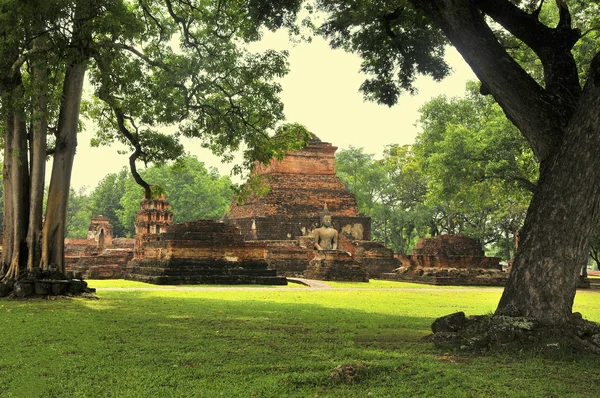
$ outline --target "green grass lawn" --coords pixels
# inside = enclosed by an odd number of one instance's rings
[[[422,340],[435,317],[461,310],[471,315],[493,312],[501,293],[499,289],[449,289],[382,281],[357,285],[361,290],[348,290],[355,285],[332,283],[330,290],[298,289],[193,290],[157,289],[138,291],[101,290],[111,286],[132,287],[149,285],[118,281],[90,281],[90,286],[97,287],[99,300],[79,299],[0,301],[0,397],[383,397],[464,397],[493,396],[538,397],[597,396],[600,389],[600,361],[593,357],[551,359],[524,354],[497,356],[462,356],[441,352]],[[575,309],[591,320],[600,321],[599,292],[584,291],[577,294]],[[357,371],[354,377],[344,380],[331,372],[341,364],[351,365]]]

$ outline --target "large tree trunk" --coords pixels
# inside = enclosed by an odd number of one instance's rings
[[[43,228],[41,261],[40,268],[45,269],[52,267],[61,272],[65,272],[64,259],[64,241],[67,205],[70,187],[70,182],[74,156],[77,144],[77,132],[83,85],[87,63],[85,59],[68,65],[63,88],[63,101],[59,117],[58,128],[56,136],[56,149],[54,155],[51,178],[46,211],[46,217]]]
[[[27,135],[23,110],[19,100],[22,96],[22,86],[18,85],[13,91],[14,96],[12,101],[5,132],[4,181],[5,203],[4,211],[5,225],[2,260],[3,278],[8,279],[16,278],[26,263],[26,231],[29,203],[29,181],[27,147]]]
[[[47,97],[48,83],[47,68],[46,61],[42,58],[34,61],[31,68],[33,84],[36,95],[34,100],[32,116],[33,120],[33,131],[31,132],[30,145],[31,158],[30,162],[31,184],[31,199],[29,215],[29,222],[27,240],[28,251],[27,268],[30,270],[39,264],[41,252],[40,244],[41,240],[43,205],[47,143],[47,131],[48,127],[47,108],[48,101]],[[43,46],[43,38],[34,39],[34,48]]]
[[[520,243],[511,274],[496,312],[501,315],[524,316],[532,317],[552,323],[562,323],[570,320],[577,283],[582,266],[587,262],[590,237],[598,220],[600,207],[600,123],[600,57],[596,56],[592,64],[588,81],[581,97],[575,114],[567,128],[563,144],[555,155],[542,164],[538,188],[533,196],[520,237]]]
[[[600,203],[600,93],[600,60],[598,54],[592,63],[585,89],[581,91],[575,62],[571,50],[582,33],[571,27],[571,19],[565,2],[557,2],[561,12],[558,28],[549,28],[539,24],[535,16],[526,14],[510,1],[434,0],[409,0],[436,22],[485,86],[485,91],[492,94],[507,116],[519,129],[531,145],[533,151],[541,163],[538,186],[534,193],[520,237],[520,242],[511,274],[496,312],[497,315],[528,316],[552,324],[566,323],[571,317],[577,282],[582,265],[587,261],[587,251],[592,230],[598,220]],[[544,67],[545,85],[540,85],[507,53],[484,19],[489,16],[535,51]]]
[[[13,181],[11,173],[14,163],[12,155],[12,143],[13,139],[12,135],[14,118],[11,112],[7,112],[5,119],[4,150],[3,175],[3,186],[5,195],[3,205],[4,228],[3,235],[3,239],[2,262],[0,272],[0,276],[4,276],[8,272],[12,258],[13,248],[13,227],[14,223],[13,218],[13,205],[12,196],[8,193],[12,192]]]

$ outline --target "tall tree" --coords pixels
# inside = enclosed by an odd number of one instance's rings
[[[351,147],[336,154],[336,166],[337,174],[344,183],[347,188],[355,194],[360,213],[372,217],[372,234],[374,239],[381,241],[398,252],[406,253],[413,247],[415,238],[420,234],[425,236],[425,229],[422,225],[428,225],[428,221],[424,219],[424,208],[423,203],[427,186],[420,167],[416,162],[413,154],[409,146],[390,145],[385,148],[383,158],[377,161],[372,154],[365,154],[362,148]]]
[[[330,14],[322,31],[331,38],[332,45],[357,52],[363,57],[363,70],[372,75],[361,87],[367,96],[387,105],[394,105],[401,90],[412,90],[412,83],[418,72],[442,79],[450,70],[443,60],[444,46],[449,42],[457,49],[482,83],[482,93],[491,94],[529,143],[540,164],[539,177],[521,234],[520,244],[510,277],[495,314],[533,317],[549,323],[559,324],[570,321],[581,266],[587,262],[589,242],[600,212],[600,129],[600,58],[597,41],[591,43],[590,59],[580,60],[573,56],[573,47],[585,37],[587,21],[599,17],[600,7],[594,2],[556,0],[554,7],[559,18],[555,25],[539,17],[542,1],[474,0],[391,0],[383,2],[319,0],[318,5]],[[530,49],[543,69],[541,82],[520,64],[505,46],[496,26],[501,26],[504,35],[509,35]],[[584,81],[580,80],[580,65],[589,65]],[[577,7],[578,13],[572,14],[571,7]]]
[[[160,162],[183,154],[175,137],[160,134],[158,127],[180,123],[181,133],[203,138],[203,145],[224,156],[244,145],[247,166],[253,158],[265,161],[285,150],[287,142],[270,139],[269,132],[275,128],[283,117],[282,105],[277,97],[280,87],[272,80],[287,73],[286,54],[270,51],[254,55],[243,49],[245,44],[260,39],[262,28],[275,29],[293,23],[301,1],[268,2],[263,0],[206,2],[199,0],[6,0],[0,7],[0,101],[3,120],[2,129],[4,141],[4,246],[0,276],[6,279],[14,278],[26,267],[54,268],[64,272],[64,236],[70,179],[76,147],[84,81],[88,71],[98,96],[106,105],[112,125],[133,146],[135,159]],[[41,204],[45,160],[48,152],[54,156],[43,231]],[[46,132],[53,132],[51,148],[46,147]]]
[[[344,183],[347,189],[353,192],[357,200],[360,215],[370,216],[376,204],[381,180],[383,173],[374,159],[374,154],[364,154],[364,148],[358,148],[351,146],[347,149],[336,152],[336,170],[337,174]]]

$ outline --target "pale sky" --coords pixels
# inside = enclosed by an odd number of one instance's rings
[[[417,96],[403,95],[393,108],[366,101],[358,90],[365,77],[360,72],[360,57],[340,50],[332,50],[324,40],[315,37],[311,43],[289,45],[286,33],[266,35],[263,44],[265,48],[288,49],[289,53],[290,73],[281,80],[283,90],[281,97],[284,104],[287,122],[297,122],[303,124],[323,141],[329,142],[341,149],[345,149],[350,146],[363,147],[366,153],[372,153],[379,157],[386,144],[412,144],[418,132],[415,123],[419,116],[418,109],[433,97],[443,94],[450,96],[463,96],[466,81],[477,79],[455,49],[449,48],[446,56],[455,73],[438,84],[429,78],[419,78],[416,85],[418,92]],[[87,131],[78,135],[78,144],[72,177],[72,187],[77,190],[85,186],[89,192],[94,189],[99,181],[109,173],[116,173],[124,166],[128,166],[128,155],[118,155],[116,143],[113,147],[90,148],[89,143],[93,132]],[[195,155],[209,167],[215,167],[223,174],[229,174],[233,164],[224,164],[215,156],[201,148],[198,141],[188,140],[184,143],[186,151]],[[51,161],[46,168],[51,169]]]

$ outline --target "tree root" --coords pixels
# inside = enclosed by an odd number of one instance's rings
[[[66,276],[60,272],[48,270],[42,272],[38,267],[33,270],[22,273],[16,278],[10,278],[8,272],[0,284],[0,297],[18,298],[37,297],[76,296],[82,295],[88,297],[93,293],[95,293],[95,289],[88,287],[85,281]]]
[[[467,318],[463,312],[457,312],[437,319],[432,325],[433,334],[425,337],[426,341],[431,341],[439,348],[468,353],[501,352],[536,352],[545,355],[583,354],[600,354],[600,325],[583,319],[580,313],[574,313],[568,323],[557,325],[551,325],[532,318],[501,316],[472,316]]]
[[[0,281],[3,282],[8,282],[6,281],[17,279],[19,275],[19,265],[18,261],[13,260],[10,266]]]

